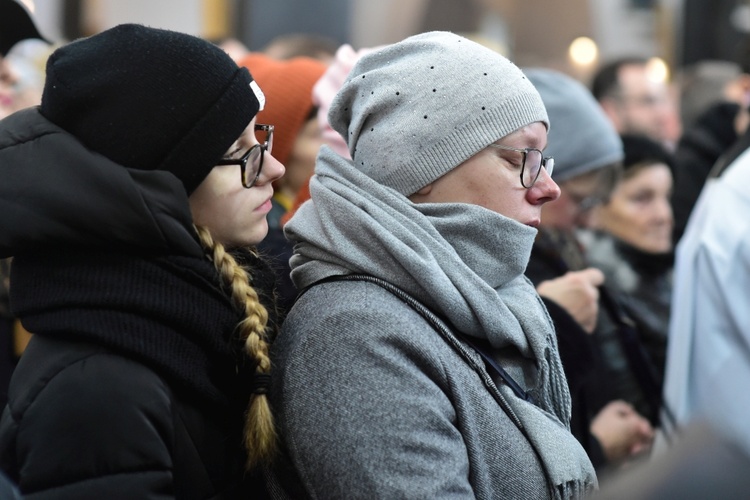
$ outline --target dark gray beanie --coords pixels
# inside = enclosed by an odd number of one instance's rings
[[[621,161],[624,156],[622,144],[619,135],[589,90],[581,83],[569,76],[557,71],[543,68],[527,68],[523,70],[541,95],[553,128],[549,133],[545,155],[554,157],[554,168],[552,176],[556,182],[562,182],[589,172]]]
[[[328,118],[332,127],[345,138],[355,166],[373,179],[407,196],[436,180],[497,140],[532,122],[542,122],[548,127],[547,114],[539,94],[517,66],[498,53],[479,44],[449,32],[430,32],[411,37],[362,57],[354,67],[332,103]]]
[[[126,167],[143,170],[163,170],[171,172],[181,180],[188,194],[198,186],[262,107],[263,96],[247,69],[238,67],[223,50],[209,42],[191,35],[132,24],[124,24],[63,46],[52,54],[47,63],[47,75],[40,109],[44,116],[76,137],[89,148]]]

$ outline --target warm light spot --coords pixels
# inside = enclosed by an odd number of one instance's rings
[[[569,55],[573,63],[580,66],[585,66],[593,64],[596,60],[598,56],[598,48],[595,42],[591,39],[587,37],[579,37],[572,42],[569,48]]]
[[[35,12],[35,8],[34,1],[32,0],[20,0],[20,4],[21,2],[26,8],[29,12],[33,14]]]
[[[646,68],[648,76],[652,81],[663,82],[667,82],[669,79],[669,68],[665,61],[658,57],[653,57],[648,60]]]

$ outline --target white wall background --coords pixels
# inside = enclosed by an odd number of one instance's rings
[[[89,12],[91,16],[87,21],[103,29],[107,29],[122,23],[140,23],[153,27],[180,31],[198,36],[202,36],[202,10],[203,2],[199,0],[99,0],[90,3],[92,8]]]

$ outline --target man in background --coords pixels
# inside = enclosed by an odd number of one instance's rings
[[[624,57],[610,62],[601,67],[594,76],[591,87],[592,93],[619,134],[641,134],[661,143],[672,152],[681,133],[679,114],[670,92],[667,82],[658,78],[654,73],[647,59],[638,57]]]

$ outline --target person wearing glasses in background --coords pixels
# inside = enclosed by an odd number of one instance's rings
[[[560,185],[561,197],[543,208],[540,230],[532,250],[526,274],[537,287],[555,323],[561,355],[573,401],[572,431],[585,447],[596,467],[618,464],[648,450],[653,436],[652,425],[643,415],[657,419],[658,407],[650,407],[652,393],[646,393],[623,350],[620,336],[624,316],[612,307],[601,270],[591,267],[584,254],[576,230],[591,223],[592,209],[608,199],[620,176],[623,148],[620,138],[590,93],[581,83],[557,71],[541,68],[526,68],[524,72],[540,93],[553,125],[549,135],[548,153],[556,157],[556,167],[552,177]]]
[[[239,67],[218,47],[190,35],[136,25],[122,25],[59,48],[49,59],[41,106],[20,111],[0,121],[0,256],[13,256],[11,299],[14,311],[33,336],[11,380],[9,400],[0,422],[0,467],[18,484],[22,493],[37,498],[252,498],[263,494],[254,469],[274,453],[275,437],[267,399],[270,365],[267,348],[274,330],[273,273],[251,250],[266,234],[274,182],[285,168],[270,155],[273,128],[254,122],[265,98],[247,70]]]
[[[540,221],[543,205],[559,197],[559,189],[550,176],[554,160],[544,153],[549,122],[541,97],[517,67],[496,52],[452,33],[431,31],[361,56],[336,96],[329,111],[330,124],[347,142],[351,160],[322,147],[310,185],[311,200],[303,204],[285,226],[285,234],[296,244],[291,263],[293,281],[301,291],[271,351],[276,372],[270,389],[284,452],[269,475],[269,488],[292,497],[369,498],[577,498],[596,488],[596,476],[587,455],[569,431],[570,399],[551,321],[537,293],[523,274]]]

